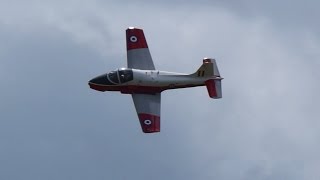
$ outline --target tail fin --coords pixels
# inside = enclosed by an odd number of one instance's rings
[[[202,77],[209,77],[213,76],[216,77],[220,77],[220,74],[216,64],[216,60],[214,59],[209,58],[205,58],[203,59],[203,63],[200,67],[196,72],[192,74],[193,76]]]
[[[204,58],[203,60],[203,64],[201,66],[192,76],[201,77],[208,77],[208,78],[205,82],[205,84],[206,86],[210,97],[216,99],[222,98],[222,93],[221,80],[224,79],[220,77],[220,74],[218,69],[217,64],[215,59],[208,58]]]

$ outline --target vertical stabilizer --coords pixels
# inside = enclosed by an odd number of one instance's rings
[[[217,64],[215,59],[211,59],[211,61],[213,65],[213,75],[217,77],[220,77],[219,68],[218,70]]]
[[[220,73],[215,59],[210,59],[208,58],[212,64],[213,71],[212,76],[213,74],[213,79],[210,79],[206,81],[205,82],[208,92],[209,96],[212,98],[217,99],[222,98],[222,89],[221,82],[223,78],[220,77]],[[205,57],[204,62],[206,59]]]
[[[202,78],[206,78],[205,82],[204,82],[206,86],[210,97],[216,99],[222,98],[222,91],[221,80],[224,79],[220,77],[220,73],[215,59],[209,58],[204,58],[203,61],[203,63],[197,71],[190,75]]]
[[[191,75],[199,77],[210,77],[214,76],[216,77],[220,77],[220,75],[216,62],[216,60],[211,58],[204,58],[203,61],[203,63],[195,73],[191,74]]]

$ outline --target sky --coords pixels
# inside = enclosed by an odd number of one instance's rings
[[[213,1],[205,0],[185,2],[181,0],[165,1],[108,1],[94,0],[36,1],[0,0],[0,179],[14,180],[27,179],[33,180],[108,179],[193,179],[246,180],[319,179],[320,124],[319,119],[320,93],[320,45],[319,2],[310,0],[304,1],[259,1],[247,0]],[[126,65],[125,29],[130,26],[143,28],[156,68],[160,70],[194,73],[202,63],[202,57],[211,57],[217,60],[220,72],[223,77],[223,99],[210,100],[205,87],[166,91],[162,93],[161,119],[161,132],[154,134],[142,133],[130,95],[122,95],[117,92],[97,92],[88,87],[87,81],[98,75]]]

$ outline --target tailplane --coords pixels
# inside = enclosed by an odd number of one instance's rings
[[[209,97],[214,99],[218,99],[222,98],[222,89],[221,82],[222,78],[220,79],[210,79],[206,81],[205,80],[205,84],[206,86],[208,91]]]
[[[205,82],[204,82],[207,88],[209,96],[212,98],[217,99],[222,98],[222,91],[221,80],[224,79],[220,77],[220,74],[218,69],[217,64],[215,59],[207,58],[205,58],[203,59],[203,63],[200,67],[195,73],[191,74],[193,76],[200,77],[198,78],[202,77],[206,78]]]

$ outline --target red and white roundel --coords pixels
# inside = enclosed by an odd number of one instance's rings
[[[130,39],[130,41],[134,43],[137,42],[138,38],[135,36],[131,36]]]
[[[145,120],[144,119],[144,124],[147,125],[151,125],[152,124],[151,120],[147,120],[149,119]]]

